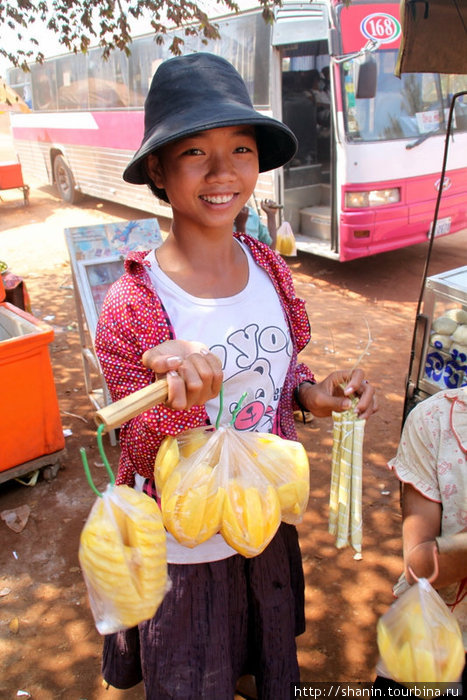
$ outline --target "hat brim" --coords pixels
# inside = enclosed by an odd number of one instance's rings
[[[185,111],[178,126],[176,114],[168,129],[163,126],[158,126],[150,133],[144,136],[142,145],[135,154],[123,173],[123,179],[127,182],[135,184],[149,184],[149,179],[146,168],[145,161],[146,157],[163,146],[196,133],[210,129],[249,124],[255,126],[257,139],[259,162],[259,172],[264,172],[284,165],[294,157],[297,149],[297,140],[292,131],[282,122],[264,115],[247,106],[233,105],[229,103],[219,110],[217,104],[215,114],[210,115],[211,119],[204,117],[200,118],[199,110],[194,110],[192,115]]]

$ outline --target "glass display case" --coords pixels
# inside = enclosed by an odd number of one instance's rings
[[[467,265],[427,278],[424,292],[422,322],[424,326],[423,340],[416,352],[420,355],[417,362],[418,380],[417,385],[419,390],[427,395],[433,394],[442,389],[451,389],[467,385]]]

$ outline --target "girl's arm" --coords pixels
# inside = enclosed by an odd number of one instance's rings
[[[402,511],[403,515],[403,550],[405,574],[408,583],[412,585],[415,581],[409,570],[409,566],[417,577],[430,578],[434,570],[434,548],[438,549],[437,538],[439,538],[439,552],[438,556],[439,574],[433,584],[436,588],[442,588],[448,585],[459,582],[467,576],[467,537],[465,531],[449,538],[450,548],[442,546],[447,543],[447,538],[440,537],[442,508],[440,503],[428,499],[419,492],[410,484],[403,484],[403,490]]]
[[[97,327],[95,341],[96,350],[103,373],[113,401],[118,400],[150,384],[154,379],[154,371],[150,364],[145,366],[142,360],[144,353],[150,349],[166,347],[165,366],[158,366],[161,375],[175,371],[179,364],[177,353],[181,352],[179,347],[170,345],[170,331],[163,312],[144,291],[136,291],[125,276],[111,288],[102,310]],[[173,410],[165,403],[153,407],[122,425],[120,432],[120,461],[117,482],[133,485],[135,471],[147,478],[151,478],[156,454],[164,435],[176,435],[180,432],[206,423],[207,415],[203,406],[194,405],[190,411]],[[179,376],[168,377],[169,385],[178,384]],[[151,322],[146,321],[151,313]],[[175,392],[179,397],[179,390]]]
[[[359,395],[359,401],[357,405],[357,411],[360,418],[367,418],[377,410],[377,405],[374,388],[364,377],[363,370],[357,369],[352,372],[340,371],[333,372],[322,381],[314,384],[307,382],[301,384],[297,398],[300,405],[303,409],[309,411],[318,417],[330,416],[333,411],[341,412],[347,410],[351,405],[350,396],[354,394]],[[342,384],[346,386],[342,390]]]

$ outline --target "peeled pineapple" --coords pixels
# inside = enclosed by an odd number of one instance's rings
[[[157,492],[161,493],[165,482],[178,464],[181,458],[188,458],[205,444],[208,440],[212,432],[203,427],[187,431],[176,438],[171,436],[166,436],[162,442],[157,453],[154,466],[154,476]]]
[[[220,530],[225,491],[217,482],[214,470],[205,461],[190,467],[186,462],[182,462],[172,473],[164,483],[161,494],[161,506],[164,524],[170,533],[182,544],[188,547],[193,547],[207,540]]]
[[[79,551],[79,559],[86,584],[97,629],[102,635],[132,627],[154,615],[163,599],[167,586],[166,537],[159,508],[152,498],[125,485],[107,487],[102,498],[97,498],[81,533]]]
[[[165,437],[160,446],[156,456],[154,468],[154,476],[157,492],[161,493],[163,486],[167,479],[176,467],[180,458],[180,453],[177,440],[171,436]]]
[[[265,490],[245,483],[238,479],[233,478],[229,482],[225,498],[222,519],[221,533],[228,544],[245,557],[255,556],[263,551],[272,539],[280,524],[281,517],[279,499],[276,491],[272,485],[267,485]]]

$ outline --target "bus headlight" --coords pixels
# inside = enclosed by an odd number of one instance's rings
[[[359,208],[392,204],[400,202],[400,188],[390,188],[392,189],[375,190],[356,192],[358,191],[347,191],[345,194],[345,206],[348,208]]]

